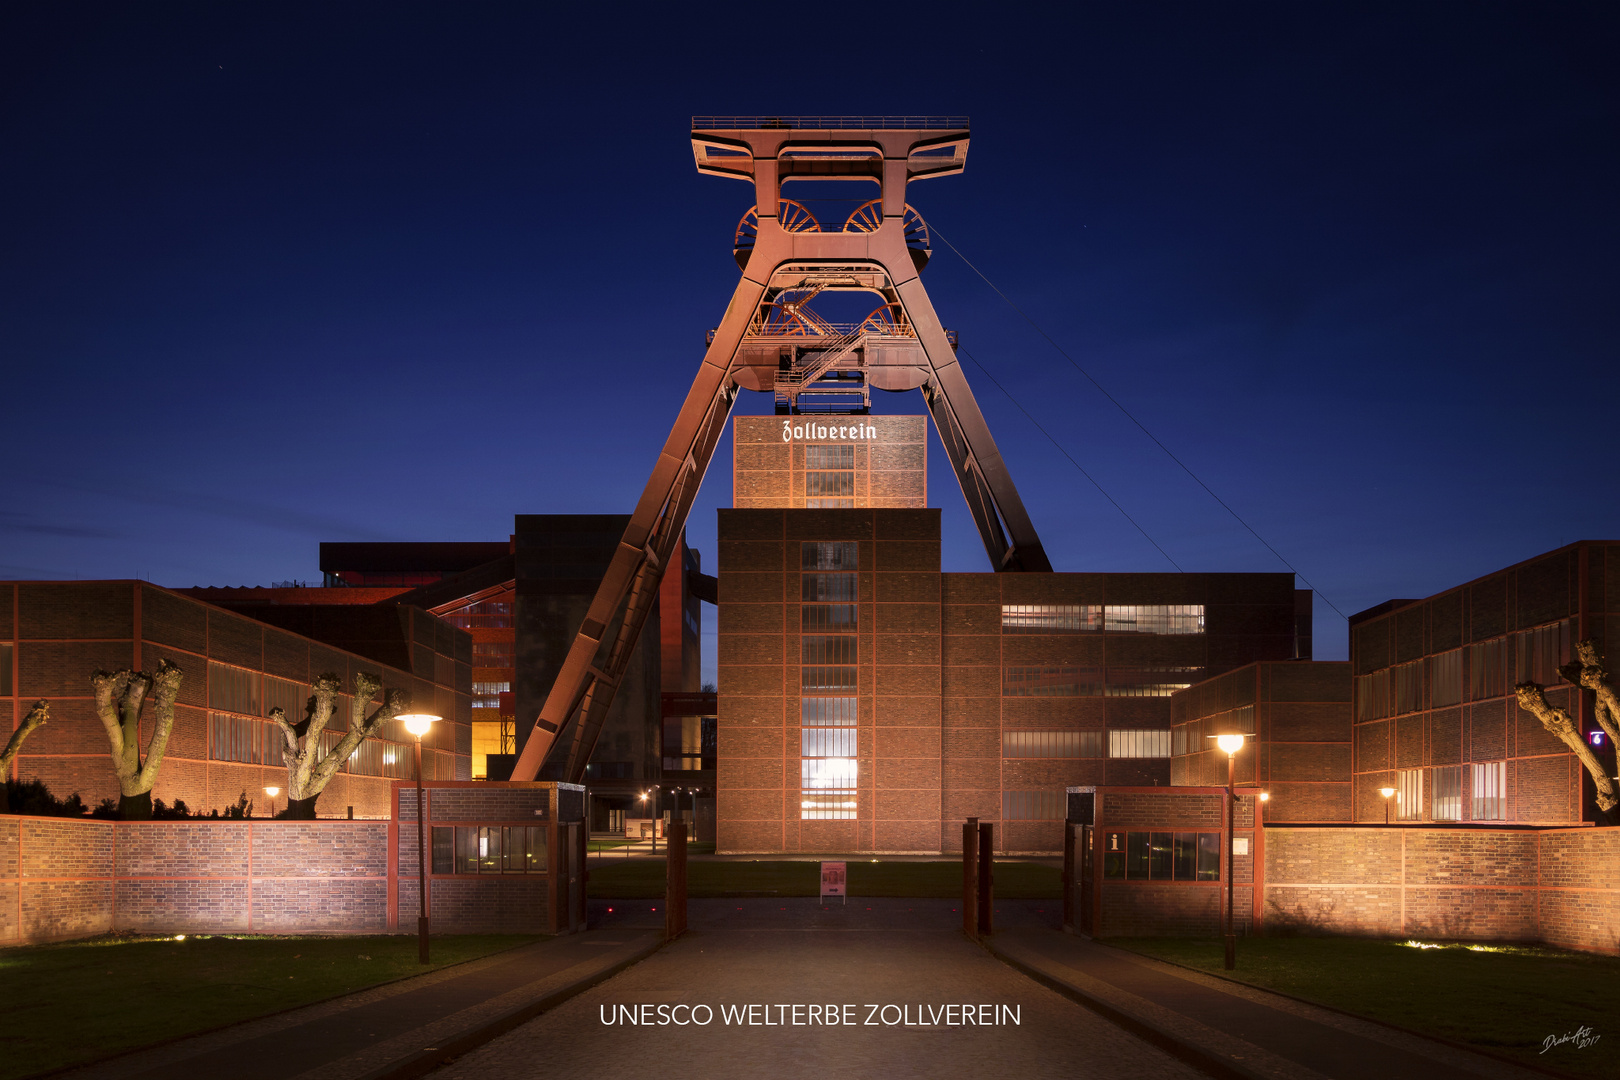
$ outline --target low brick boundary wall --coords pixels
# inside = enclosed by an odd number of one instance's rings
[[[387,866],[389,823],[380,821],[169,821],[133,822],[0,816],[0,946],[61,940],[117,931],[156,933],[383,933],[389,929]]]
[[[1301,826],[1265,828],[1263,932],[1416,936],[1471,940],[1523,941],[1620,955],[1620,829],[1531,829]]]

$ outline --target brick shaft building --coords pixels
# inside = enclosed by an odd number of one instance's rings
[[[876,509],[732,509],[719,511],[719,850],[742,852],[934,852],[957,849],[964,817],[999,822],[998,845],[1009,851],[1056,850],[1061,846],[1064,787],[1075,784],[1164,785],[1170,781],[1171,693],[1255,660],[1287,660],[1300,645],[1300,605],[1289,574],[941,573],[938,510]]]

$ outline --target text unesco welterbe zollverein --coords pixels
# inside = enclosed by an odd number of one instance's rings
[[[710,1006],[705,1004],[623,1004],[598,1006],[602,1025],[639,1026],[707,1026],[718,1020],[722,1026],[824,1026],[959,1027],[1021,1026],[1021,1005],[967,1003],[963,1004],[747,1004]]]

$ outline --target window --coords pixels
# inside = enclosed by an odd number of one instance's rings
[[[373,737],[365,740],[352,752],[347,763],[348,772],[355,775],[408,779],[414,775],[414,747],[392,742],[381,741]],[[326,732],[331,738],[328,749],[342,736]]]
[[[806,633],[823,632],[842,632],[853,633],[857,628],[857,608],[855,604],[803,604],[801,610],[801,631]]]
[[[437,874],[489,874],[546,873],[548,859],[548,831],[546,826],[470,826],[444,827],[434,826],[432,830],[432,873]]]
[[[1071,665],[1039,666],[1008,665],[1004,669],[1003,696],[1094,696],[1100,693],[1102,682],[1100,667]]]
[[[1472,795],[1471,819],[1476,820],[1506,820],[1505,777],[1505,761],[1485,762],[1471,765]]]
[[[472,667],[486,667],[505,668],[515,666],[515,641],[498,641],[496,642],[474,642],[472,646]]]
[[[1005,731],[1003,735],[1003,756],[1007,758],[1098,758],[1103,756],[1103,733],[1099,731]]]
[[[845,541],[814,541],[801,544],[802,598],[800,664],[801,690],[812,692],[801,697],[801,820],[851,820],[857,816],[857,699],[849,693],[857,687],[857,605],[857,589],[858,543]],[[810,460],[833,463],[845,460],[840,454],[846,451],[852,468],[853,447],[818,447]]]
[[[1505,638],[1496,639],[1468,646],[1469,660],[1469,696],[1472,701],[1501,696],[1505,692],[1503,683]]]
[[[1423,798],[1424,790],[1422,769],[1397,769],[1397,818],[1404,821],[1423,820]]]
[[[512,685],[510,681],[487,681],[483,682],[475,681],[472,685],[472,695],[471,706],[477,708],[499,708],[499,694],[511,692]]]
[[[296,725],[306,717],[313,689],[300,683],[271,676],[263,676],[263,699],[264,715],[268,716],[275,708],[281,708],[289,723]],[[334,702],[334,714],[337,707]]]
[[[801,600],[808,602],[852,602],[858,599],[857,575],[853,573],[804,573],[802,577]]]
[[[1355,681],[1356,718],[1359,722],[1389,717],[1390,680],[1390,669],[1383,669],[1366,675],[1358,676]]]
[[[441,616],[450,625],[465,629],[509,628],[514,626],[513,614],[513,602],[507,601],[485,601],[469,604]]]
[[[1002,626],[1005,633],[1050,633],[1097,632],[1167,635],[1200,634],[1205,632],[1204,605],[1116,605],[1076,604],[1005,604],[1002,608]]]
[[[801,570],[842,570],[851,571],[857,569],[858,545],[854,542],[803,542],[801,546]]]
[[[1104,837],[1104,877],[1113,879],[1187,881],[1216,881],[1220,879],[1221,834],[1217,832],[1162,832],[1132,831],[1128,832],[1105,832]]]
[[[801,723],[806,726],[854,726],[856,722],[856,697],[806,697],[801,699]]]
[[[211,709],[262,718],[259,673],[210,661],[208,667],[209,693],[209,705]]]
[[[1109,666],[1106,672],[1104,695],[1111,697],[1168,697],[1180,690],[1187,689],[1201,672],[1202,668],[1182,666],[1155,666],[1121,667]]]
[[[1432,819],[1438,821],[1462,821],[1462,766],[1458,766],[1438,767],[1433,770],[1433,788]]]
[[[1104,631],[1112,633],[1139,633],[1161,635],[1200,634],[1205,632],[1204,605],[1107,605],[1104,610]]]
[[[1171,734],[1169,730],[1116,730],[1108,732],[1108,758],[1154,758],[1171,756]]]
[[[857,686],[857,668],[853,666],[801,666],[801,690],[855,690]]]
[[[14,693],[12,685],[13,647],[12,643],[0,643],[0,697],[10,697]]]
[[[1061,820],[1065,819],[1066,801],[1065,793],[1060,791],[1003,791],[1002,819],[1006,821],[1017,820]]]
[[[1064,633],[1101,630],[1102,626],[1102,609],[1100,605],[1064,604],[1003,604],[1002,609],[1002,629],[1004,633]]]
[[[1423,708],[1423,663],[1419,660],[1393,667],[1395,691],[1395,716],[1418,711]]]
[[[1456,649],[1430,657],[1430,669],[1431,701],[1435,708],[1459,703],[1462,699],[1462,649]]]
[[[807,508],[852,508],[855,504],[854,446],[839,446],[812,446],[806,448],[805,494]]]
[[[1558,668],[1570,660],[1570,622],[1565,620],[1558,623],[1515,634],[1516,683],[1534,682],[1547,686],[1559,682]]]

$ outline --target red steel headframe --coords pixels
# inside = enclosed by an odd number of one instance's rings
[[[691,142],[699,172],[753,182],[756,191],[757,231],[743,273],[629,523],[514,768],[512,780],[533,780],[567,728],[565,780],[580,783],[609,708],[655,600],[664,569],[674,557],[689,512],[740,389],[772,391],[775,366],[749,365],[739,354],[739,345],[769,296],[817,274],[845,274],[876,282],[903,308],[920,346],[914,363],[883,369],[881,389],[921,389],[992,563],[997,571],[1050,572],[1051,566],[922,284],[906,234],[907,182],[962,172],[969,138],[966,117],[833,118],[696,117]],[[881,224],[867,231],[787,230],[778,216],[784,180],[876,180],[881,189]]]

